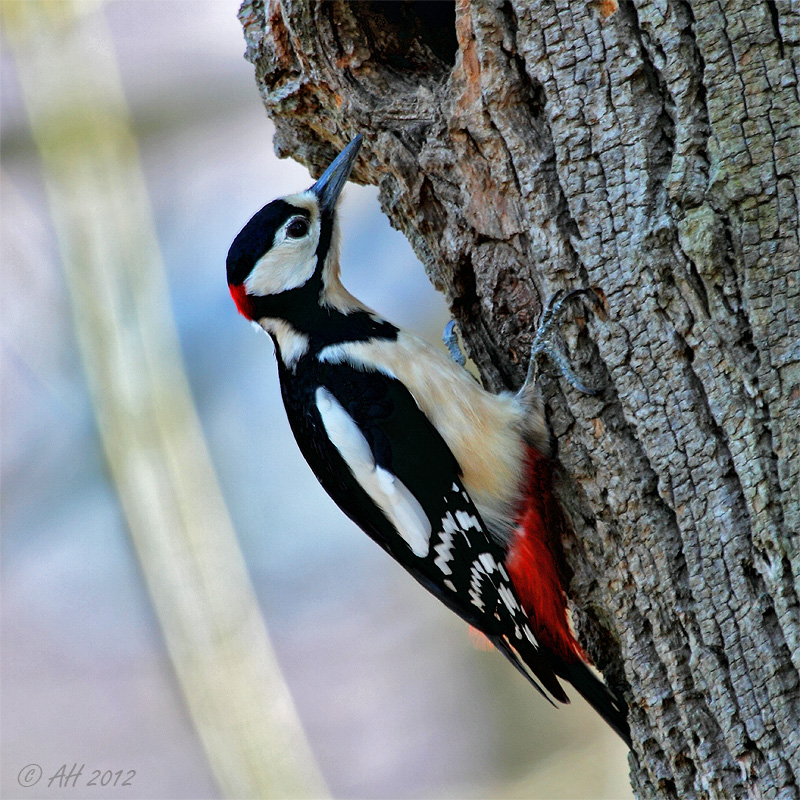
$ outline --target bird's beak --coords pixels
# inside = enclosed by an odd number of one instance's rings
[[[357,134],[354,138],[335,159],[313,186],[309,189],[316,194],[319,201],[320,208],[323,213],[331,213],[334,209],[339,196],[351,173],[363,140],[362,134]]]

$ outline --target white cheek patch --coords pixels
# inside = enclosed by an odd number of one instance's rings
[[[286,236],[285,228],[291,220],[287,220],[286,225],[276,233],[275,240],[271,248],[255,265],[244,283],[246,289],[249,294],[261,296],[272,295],[304,285],[314,274],[317,264],[316,250],[319,237],[319,222],[315,219],[310,221],[310,229],[308,234],[300,239],[293,239]]]
[[[415,555],[424,558],[428,553],[430,545],[431,525],[420,504],[404,484],[389,471],[377,466],[368,443],[355,422],[327,389],[321,387],[316,390],[316,403],[328,436],[361,486],[386,516]]]
[[[316,265],[316,257],[313,252],[309,258],[304,253],[290,252],[285,243],[274,247],[257,262],[244,284],[248,294],[263,296],[278,294],[284,291],[304,285],[313,275]]]

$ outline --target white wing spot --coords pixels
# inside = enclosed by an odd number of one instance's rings
[[[478,557],[488,575],[496,569],[497,565],[493,557],[490,553],[483,553]]]
[[[452,534],[458,531],[459,527],[452,515],[450,511],[442,518],[442,524],[443,532],[450,534]]]
[[[443,584],[449,589],[454,592],[457,592],[456,586],[454,585],[452,581],[448,579],[444,579]]]
[[[480,530],[480,525],[477,517],[465,511],[458,510],[455,515],[457,521],[462,530],[471,529]]]
[[[433,562],[444,574],[449,575],[453,573],[448,563],[452,557],[452,552],[454,533],[445,530],[440,533],[441,542],[433,548],[437,555]]]
[[[498,594],[503,601],[507,608],[512,614],[521,609],[508,585],[504,584],[498,588]]]
[[[482,579],[481,574],[483,570],[479,562],[475,561],[472,566],[471,573],[469,594],[472,603],[482,611],[484,610],[485,604],[481,596],[481,583]]]

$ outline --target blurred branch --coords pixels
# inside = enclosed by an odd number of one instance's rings
[[[18,73],[42,165],[72,301],[75,326],[106,456],[169,652],[193,720],[219,786],[228,797],[323,796],[325,790],[270,645],[205,444],[184,371],[151,214],[108,31],[99,5],[62,2],[3,2],[1,9],[5,33],[14,48]]]

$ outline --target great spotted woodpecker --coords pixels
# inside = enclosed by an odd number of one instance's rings
[[[363,139],[359,134],[307,191],[272,201],[252,217],[233,242],[226,261],[229,289],[239,311],[271,336],[275,344],[283,402],[298,446],[322,485],[342,510],[428,590],[475,628],[482,632],[547,699],[569,702],[558,678],[571,682],[630,746],[625,705],[593,672],[570,627],[557,554],[564,517],[552,493],[550,438],[531,370],[519,393],[494,395],[481,388],[471,375],[438,349],[390,323],[353,297],[341,284],[336,202],[351,172]],[[546,309],[552,323],[554,307]]]

